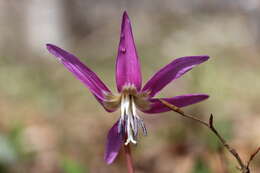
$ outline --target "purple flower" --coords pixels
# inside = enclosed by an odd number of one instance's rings
[[[142,78],[140,64],[135,45],[131,27],[130,20],[126,12],[124,12],[122,19],[121,32],[117,58],[116,63],[116,81],[118,93],[112,93],[97,75],[70,53],[52,44],[47,44],[47,49],[63,63],[66,68],[70,71],[90,90],[107,112],[112,112],[120,108],[121,112],[121,115],[118,120],[108,132],[105,156],[106,163],[110,164],[114,161],[122,145],[127,145],[130,143],[137,144],[138,129],[142,129],[144,135],[148,134],[147,133],[144,122],[139,116],[136,109],[149,114],[166,112],[171,110],[161,103],[158,98],[153,97],[168,84],[172,81],[177,79],[197,65],[198,65],[210,58],[207,56],[189,56],[176,59],[161,69],[151,77],[149,81],[142,88]],[[178,107],[184,107],[199,102],[208,98],[210,96],[203,94],[190,94],[188,95],[183,95],[170,98],[162,98],[165,100]]]

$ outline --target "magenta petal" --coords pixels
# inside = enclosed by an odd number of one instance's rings
[[[161,69],[146,83],[142,90],[143,91],[145,91],[149,93],[150,97],[152,97],[158,92],[162,89],[169,83],[174,80],[180,77],[184,74],[190,70],[195,66],[200,64],[205,61],[209,59],[209,57],[207,56],[187,56],[189,57],[184,57],[173,60],[172,62]]]
[[[161,98],[164,100],[178,107],[184,107],[193,104],[197,103],[204,100],[208,98],[209,96],[205,94],[191,94],[187,95],[184,95],[178,96],[171,98]],[[150,100],[151,104],[151,108],[148,110],[143,112],[148,113],[160,113],[170,111],[170,109],[159,101],[159,99],[155,98],[151,98]]]
[[[105,94],[107,93],[111,93],[110,91],[105,85],[93,71],[92,71],[75,57],[75,56],[68,52],[54,45],[49,44],[45,45],[47,46],[48,51],[59,59],[69,71],[71,71],[75,76],[77,78],[85,84],[90,90],[101,104],[103,105],[103,103],[102,103],[105,99]]]
[[[141,89],[141,85],[142,81],[140,65],[138,56],[136,50],[133,36],[131,26],[130,20],[126,12],[124,12],[122,20],[121,30],[120,41],[119,45],[117,58],[116,63],[116,79],[118,91],[121,91],[123,86],[126,85],[134,85],[138,91]]]
[[[107,137],[106,149],[104,157],[104,158],[108,165],[109,164],[113,163],[113,162],[117,156],[121,147],[123,143],[123,142],[122,138],[118,132],[118,122],[116,122],[111,129],[110,129],[108,134]]]

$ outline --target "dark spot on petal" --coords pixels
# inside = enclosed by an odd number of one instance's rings
[[[122,53],[126,53],[126,49],[125,48],[121,48],[120,50]]]

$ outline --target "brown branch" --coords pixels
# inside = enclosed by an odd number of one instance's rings
[[[209,120],[209,127],[213,133],[217,136],[226,149],[236,158],[241,168],[244,167],[244,164],[242,160],[236,150],[229,145],[227,143],[225,140],[218,132],[215,128],[213,122],[213,116],[211,113]]]
[[[239,169],[241,172],[242,173],[250,173],[250,171],[249,167],[250,163],[254,158],[259,151],[260,151],[260,147],[252,154],[247,164],[244,163],[241,158],[237,151],[229,145],[226,141],[219,133],[214,126],[214,124],[213,115],[211,114],[208,122],[203,121],[193,116],[187,114],[178,107],[173,105],[168,102],[164,100],[160,99],[161,102],[165,105],[172,110],[176,112],[182,116],[197,122],[205,126],[213,132],[217,137],[223,145],[234,157],[237,161],[240,167]]]
[[[249,168],[251,162],[257,154],[259,151],[260,153],[260,147],[258,147],[258,148],[255,152],[251,154],[250,158],[247,163],[247,168]]]

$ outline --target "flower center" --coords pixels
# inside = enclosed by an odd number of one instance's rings
[[[119,119],[118,126],[118,133],[122,136],[120,137],[125,138],[125,145],[128,145],[131,141],[131,143],[136,144],[137,143],[136,138],[137,140],[138,132],[139,128],[141,128],[145,136],[147,135],[147,131],[144,123],[142,119],[138,116],[137,111],[137,109],[144,110],[149,109],[149,107],[148,94],[144,92],[142,93],[138,93],[136,89],[133,85],[126,85],[123,89],[121,93],[116,95],[110,94],[111,95],[106,95],[106,102],[104,102],[104,106],[109,110],[116,110],[119,106],[121,110],[121,115]]]
[[[146,137],[147,134],[147,131],[145,125],[143,121],[137,114],[137,110],[135,102],[135,96],[131,95],[127,93],[123,93],[121,97],[121,116],[119,120],[118,127],[118,132],[121,136],[125,136],[126,133],[126,140],[125,145],[128,145],[131,141],[134,145],[135,144],[137,143],[136,139],[138,134],[138,129],[142,127],[143,133]]]

